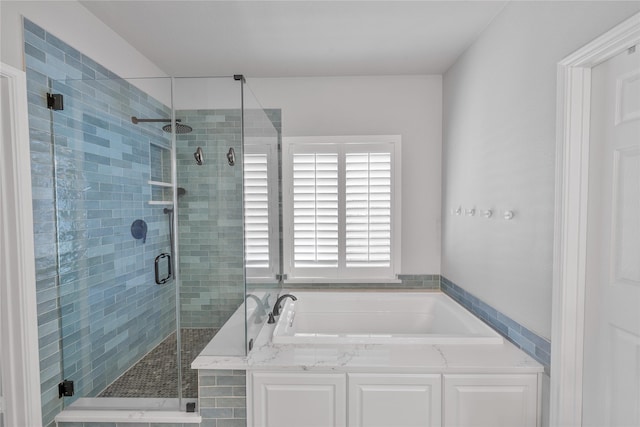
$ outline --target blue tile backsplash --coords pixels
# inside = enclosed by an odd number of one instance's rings
[[[550,357],[551,343],[485,303],[459,286],[449,280],[445,277],[441,276],[440,284],[441,290],[482,320],[508,340],[543,365],[547,374],[550,374]]]

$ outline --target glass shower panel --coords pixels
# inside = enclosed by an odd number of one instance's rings
[[[251,89],[250,84],[245,84],[243,92],[244,174],[244,235],[247,299],[246,303],[247,349],[251,350],[253,343],[265,322],[280,289],[281,253],[280,181],[279,177],[280,163],[280,136],[281,122],[279,109],[264,109]]]
[[[178,223],[179,275],[181,284],[180,326],[183,341],[182,377],[197,376],[190,368],[190,363],[226,323],[223,342],[211,351],[219,355],[245,355],[245,343],[244,301],[245,295],[243,256],[242,188],[242,122],[241,83],[231,77],[217,78],[175,78],[174,83],[174,101],[176,118],[193,128],[191,132],[176,135],[177,180],[178,189],[176,210]],[[186,390],[186,396],[198,392]],[[234,153],[237,161],[229,162]]]
[[[57,226],[61,344],[64,379],[73,381],[75,394],[65,398],[65,406],[80,397],[178,397],[176,336],[176,281],[170,277],[159,283],[156,276],[157,258],[168,269],[167,261],[171,255],[170,216],[173,201],[171,170],[172,134],[162,129],[172,117],[170,79],[110,79],[51,81],[51,92],[64,96],[63,109],[51,111],[54,159],[55,211]],[[144,364],[146,356],[159,352],[164,359]]]

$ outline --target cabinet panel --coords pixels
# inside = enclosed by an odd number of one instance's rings
[[[440,426],[441,412],[441,384],[440,375],[410,375],[388,374],[349,374],[349,427],[421,427]]]
[[[275,373],[258,373],[253,373],[252,381],[253,387],[253,426],[258,427],[325,427],[329,426],[342,427],[346,425],[346,378],[344,374]]]
[[[537,375],[444,375],[444,403],[443,426],[448,427],[535,427],[537,423]]]

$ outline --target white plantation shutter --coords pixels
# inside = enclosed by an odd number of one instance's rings
[[[300,268],[321,267],[338,267],[338,158],[337,154],[310,153],[310,154],[293,154],[293,256],[295,266]]]
[[[285,268],[290,280],[392,280],[399,262],[399,225],[393,221],[399,214],[399,171],[393,167],[399,162],[399,137],[297,137],[285,139],[285,163],[283,172]]]
[[[391,262],[391,153],[375,153],[361,152],[359,153],[347,153],[345,160],[345,198],[346,232],[345,239],[347,267],[389,267]]]
[[[277,190],[277,141],[271,139],[263,141],[253,138],[251,143],[247,142],[243,160],[244,172],[244,217],[245,263],[247,279],[273,280],[279,269],[278,203]]]
[[[269,204],[268,191],[267,154],[244,154],[244,188],[245,198],[244,202],[245,218],[245,260],[247,268],[269,268],[269,221],[268,208]]]

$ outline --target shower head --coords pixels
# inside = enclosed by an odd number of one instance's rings
[[[176,124],[175,133],[178,134],[184,134],[192,132],[193,128],[189,126],[181,123],[178,123],[178,120],[176,120]],[[172,129],[170,128],[172,128],[171,124],[168,124],[164,126],[163,125],[162,130],[166,132],[171,133]]]
[[[171,123],[171,119],[143,119],[132,116],[131,120],[133,124],[136,124],[144,122],[151,122],[170,123],[162,127],[162,130],[166,132],[171,133],[172,129]],[[180,123],[181,122],[180,118],[175,120],[176,124],[175,133],[178,134],[182,134],[189,133],[193,130],[190,126]]]

